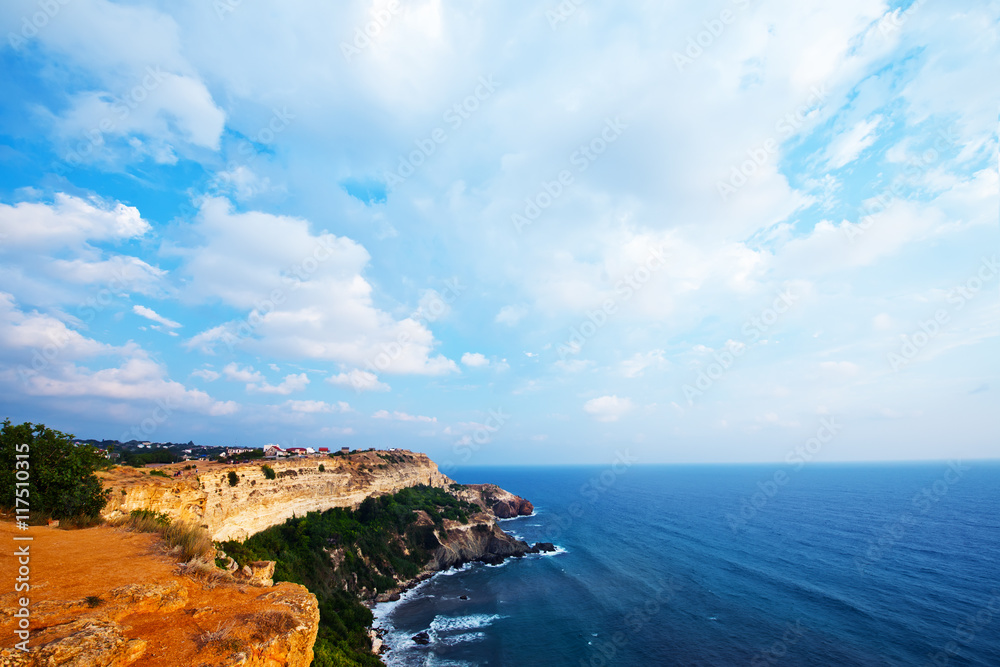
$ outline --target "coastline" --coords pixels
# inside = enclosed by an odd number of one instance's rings
[[[425,596],[425,589],[441,577],[448,577],[470,572],[478,565],[488,568],[498,568],[509,564],[511,560],[518,561],[533,556],[541,557],[562,555],[569,552],[565,548],[551,543],[537,542],[523,553],[500,556],[487,555],[453,564],[446,568],[429,572],[423,572],[403,584],[395,591],[364,603],[371,610],[374,618],[370,632],[377,642],[373,641],[373,651],[389,667],[402,664],[403,652],[437,641],[432,627],[413,636],[408,632],[402,631],[393,623],[392,617],[399,607]],[[531,514],[493,519],[497,523],[514,521],[538,516],[534,509]],[[505,529],[504,534],[519,543],[529,545],[518,535]],[[415,641],[418,635],[424,635],[424,641]]]

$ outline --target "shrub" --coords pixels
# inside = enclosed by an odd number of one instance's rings
[[[92,608],[96,607],[102,604],[103,600],[98,596],[87,596],[85,599],[85,603]]]
[[[112,525],[137,532],[161,532],[172,522],[166,514],[145,509],[140,510],[133,510],[128,517],[112,522]]]
[[[271,480],[275,479],[277,475],[272,467],[266,464],[261,466],[261,469],[266,479]],[[234,485],[231,480],[231,485]]]
[[[27,489],[31,510],[60,520],[78,516],[96,517],[106,504],[110,490],[104,490],[94,472],[111,466],[110,462],[92,445],[74,445],[73,436],[47,428],[41,424],[26,423],[16,426],[12,425],[9,419],[5,419],[0,430],[0,507],[16,508],[16,488]],[[27,479],[17,479],[17,472],[28,471]],[[29,487],[16,487],[16,481],[28,481]]]
[[[164,472],[160,470],[153,470],[149,472],[151,476],[158,476],[170,479],[170,475],[169,475]]]
[[[188,522],[181,521],[170,524],[163,530],[163,537],[168,546],[172,548],[179,548],[181,557],[185,561],[190,561],[197,558],[211,557],[215,552],[214,544],[208,532],[202,527]]]
[[[320,464],[319,467],[319,472],[325,472],[325,466],[324,464]]]
[[[236,486],[239,482],[239,476],[233,471],[229,471],[227,476],[228,478],[228,482],[230,486]]]

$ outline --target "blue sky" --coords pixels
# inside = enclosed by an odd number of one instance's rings
[[[640,463],[780,461],[803,448],[817,461],[995,457],[998,439],[998,84],[1000,3],[726,1],[705,3],[608,3],[285,2],[268,8],[236,0],[125,3],[102,0],[6,1],[0,12],[0,389],[5,415],[88,436],[253,445],[401,446],[427,452],[442,464],[609,463],[624,451]]]

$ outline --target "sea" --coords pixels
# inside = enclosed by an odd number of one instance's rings
[[[501,521],[503,529],[529,542],[553,542],[558,552],[508,560],[497,566],[471,564],[436,575],[394,602],[378,605],[375,614],[390,650],[382,656],[387,665],[466,666],[743,665],[1000,666],[1000,463],[968,461],[898,464],[712,465],[638,466],[619,461],[614,466],[461,468],[449,472],[460,483],[492,482],[533,502],[534,515]],[[425,631],[430,643],[419,645],[411,637]]]

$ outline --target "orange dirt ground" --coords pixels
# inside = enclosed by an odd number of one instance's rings
[[[134,533],[106,526],[71,531],[34,526],[27,531],[18,531],[13,523],[0,522],[0,582],[0,610],[12,610],[21,594],[12,592],[18,566],[14,553],[16,547],[30,543],[32,634],[29,648],[39,645],[38,634],[46,628],[84,618],[102,612],[102,606],[91,608],[82,601],[88,596],[109,597],[109,590],[129,584],[180,585],[186,590],[186,602],[175,610],[127,608],[114,615],[126,638],[145,640],[145,647],[135,664],[151,667],[165,667],[227,664],[232,650],[211,645],[199,648],[198,638],[225,625],[233,625],[232,636],[253,644],[253,629],[247,621],[253,613],[264,611],[288,612],[289,606],[271,601],[285,595],[302,600],[304,590],[290,583],[264,588],[231,583],[211,584],[179,574],[177,561],[166,550],[158,534]],[[12,620],[8,613],[0,613],[0,648],[12,648],[16,640]],[[35,616],[36,605],[46,601],[65,604],[42,605],[43,615]],[[32,542],[14,542],[14,535],[34,537]]]

